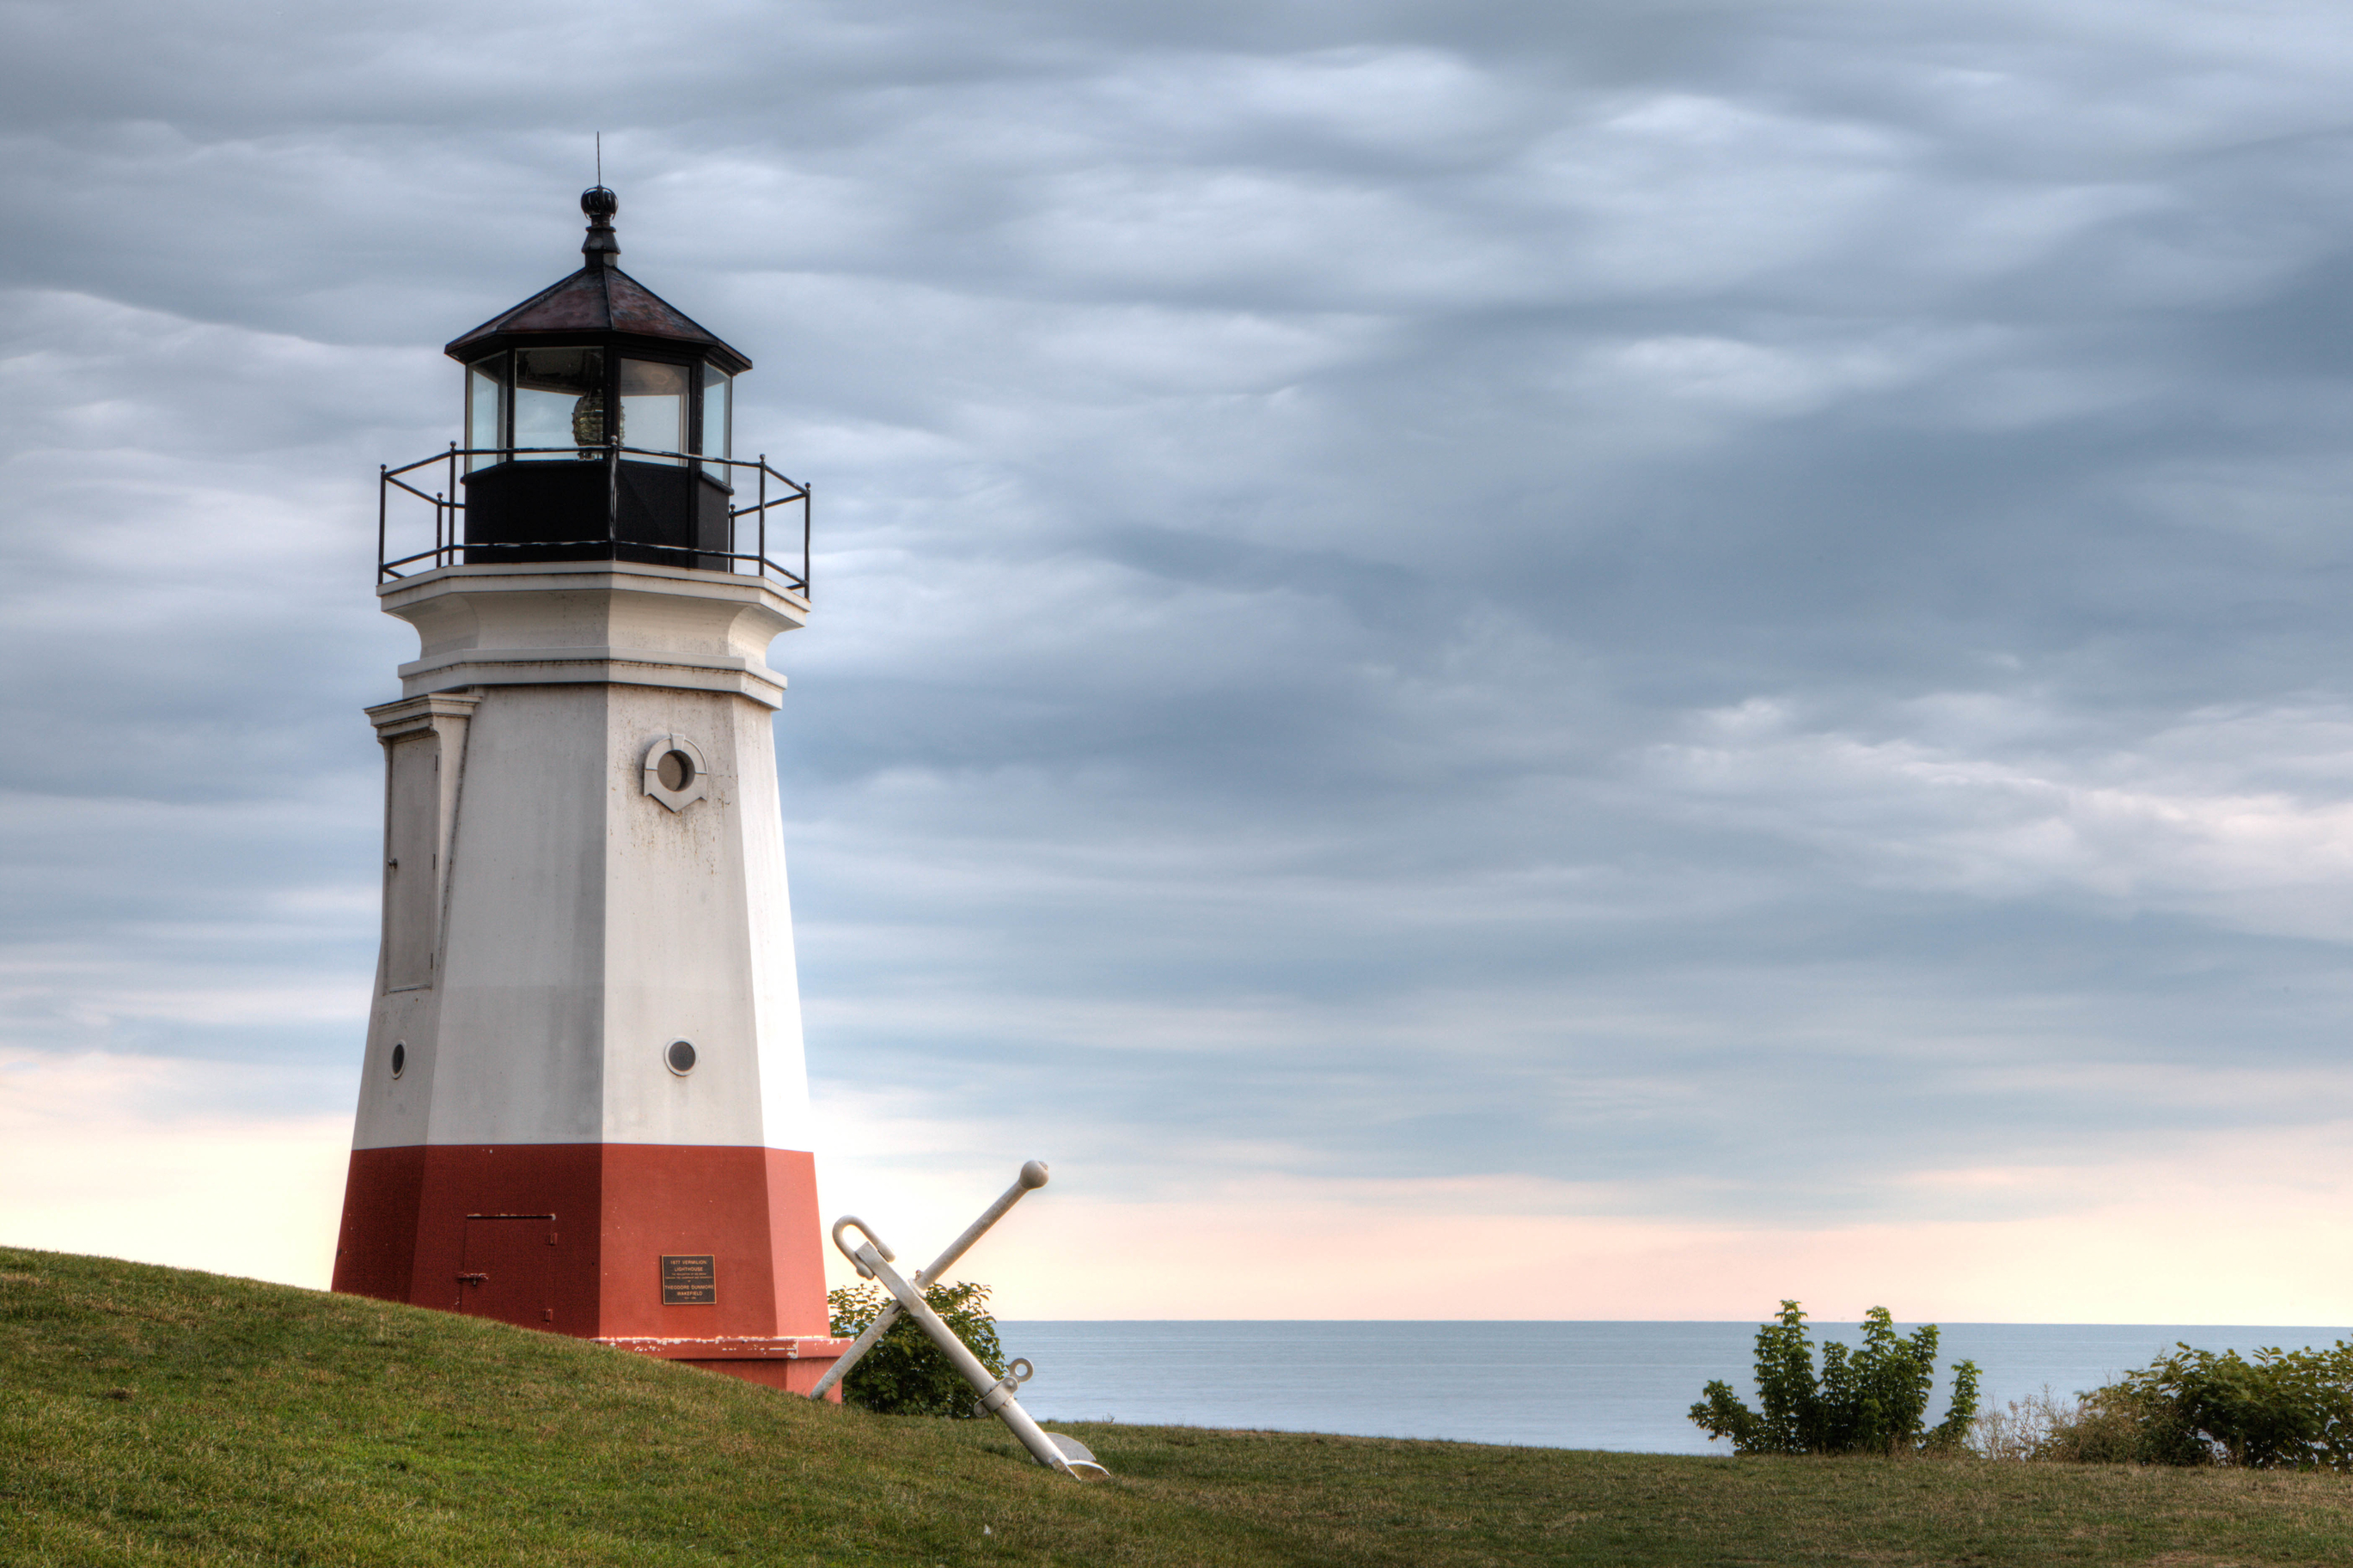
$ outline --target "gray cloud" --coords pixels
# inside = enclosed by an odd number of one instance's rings
[[[1212,1152],[1271,1173],[1529,1173],[1587,1184],[1613,1213],[1927,1214],[1891,1173],[1984,1163],[2094,1163],[2189,1134],[2337,1119],[2348,850],[2345,597],[2348,51],[2323,7],[1963,6],[691,8],[501,5],[355,23],[223,8],[21,6],[0,49],[5,642],[11,717],[5,955],[9,1038],[270,1064],[291,1103],[340,1104],[373,948],[373,744],[353,710],[385,694],[402,636],[367,603],[370,464],[425,455],[454,433],[456,388],[437,345],[567,268],[591,130],[604,129],[628,267],[755,357],[738,429],[819,489],[818,621],[776,650],[795,684],[779,731],[816,1073],[1079,1150],[1103,1187],[1142,1194]],[[2261,1066],[2245,1094],[2181,1088]]]

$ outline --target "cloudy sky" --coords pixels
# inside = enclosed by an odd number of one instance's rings
[[[572,268],[598,130],[628,269],[751,354],[737,439],[817,487],[817,618],[773,651],[794,688],[777,725],[826,1198],[923,1254],[1037,1154],[1057,1178],[973,1263],[1009,1316],[1757,1318],[1786,1295],[1838,1316],[1883,1300],[1905,1318],[2332,1323],[2353,1289],[2353,13],[2330,3],[1490,4],[429,4],[387,9],[78,2],[0,8],[0,1239],[324,1283],[375,952],[381,762],[364,718],[415,644],[372,598],[373,474],[457,436],[459,376],[438,345]]]

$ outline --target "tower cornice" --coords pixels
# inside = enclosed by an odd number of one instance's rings
[[[807,601],[757,576],[602,561],[453,566],[386,584],[378,590],[383,609],[417,629],[420,656],[398,668],[406,698],[484,686],[605,683],[734,692],[773,708],[780,706],[786,679],[765,662],[773,637],[807,623]]]

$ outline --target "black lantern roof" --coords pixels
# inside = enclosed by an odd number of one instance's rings
[[[505,348],[583,341],[658,343],[688,350],[733,374],[750,370],[751,361],[617,268],[619,249],[610,221],[617,207],[617,197],[600,184],[583,194],[580,204],[591,221],[582,248],[587,263],[578,271],[447,344],[444,353],[466,363]]]

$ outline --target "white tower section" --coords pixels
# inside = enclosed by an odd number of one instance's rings
[[[786,681],[764,661],[771,639],[806,622],[807,605],[756,577],[607,562],[554,562],[447,568],[385,585],[384,608],[417,628],[421,657],[400,668],[405,698],[371,710],[389,756],[385,939],[354,1147],[576,1142],[809,1149],[810,1132],[771,720]],[[672,1059],[679,1040],[694,1053],[684,1073]],[[406,1047],[397,1077],[387,1060],[396,1045]]]

